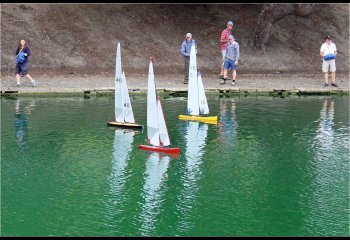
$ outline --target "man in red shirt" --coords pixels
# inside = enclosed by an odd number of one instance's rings
[[[228,21],[227,23],[227,27],[226,29],[222,31],[220,41],[220,48],[222,55],[222,60],[220,76],[220,77],[218,78],[223,79],[224,71],[224,66],[226,51],[226,46],[229,39],[229,37],[232,33],[233,23],[232,21]]]

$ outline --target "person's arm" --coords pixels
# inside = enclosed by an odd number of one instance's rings
[[[26,46],[24,50],[22,51],[26,52],[24,54],[26,57],[30,56],[30,49],[27,45],[27,48]]]
[[[181,53],[181,55],[185,56],[185,50],[184,43],[182,43],[180,51]]]
[[[239,45],[237,42],[237,48],[236,49],[237,53],[236,54],[236,58],[235,65],[239,64],[238,63],[239,58],[240,60],[240,54]]]
[[[19,48],[17,48],[16,51],[15,55],[17,56],[19,53]]]
[[[181,47],[181,54],[184,56],[189,56],[191,55],[185,52],[186,51],[185,47],[185,43],[184,41]]]
[[[229,51],[229,44],[226,44],[226,51],[224,59],[226,60],[226,56],[228,55]]]
[[[337,55],[337,51],[335,43],[334,46],[334,55]]]
[[[228,36],[227,31],[224,30],[221,34],[220,42],[223,43],[227,43],[228,41]]]
[[[323,59],[324,56],[324,53],[323,46],[322,44],[320,51],[320,55]]]

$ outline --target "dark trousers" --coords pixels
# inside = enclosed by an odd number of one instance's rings
[[[190,58],[188,57],[184,57],[184,68],[185,70],[184,75],[185,73],[184,77],[185,75],[184,79],[184,82],[188,82],[189,76],[189,68]]]

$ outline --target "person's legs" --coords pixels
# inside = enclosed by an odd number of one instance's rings
[[[20,76],[17,72],[16,77],[16,86],[20,86]]]
[[[329,85],[328,84],[328,72],[324,73],[325,84]]]
[[[227,77],[228,73],[227,75],[228,69],[224,68],[224,73],[223,78],[226,79],[227,79]]]
[[[236,66],[234,62],[232,60],[232,67],[231,65],[232,71],[232,83],[231,84],[232,86],[235,85],[236,77]]]
[[[227,74],[228,70],[230,67],[230,61],[228,60],[227,59],[224,63],[223,70],[224,68],[223,73],[223,77],[220,83],[221,85],[226,83],[227,78],[228,80]]]
[[[26,77],[30,80],[33,81],[32,77],[28,74],[26,74],[25,77]]]
[[[232,85],[234,85],[236,80],[236,69],[233,69],[232,74]]]
[[[220,83],[222,85],[226,83],[227,77],[227,71],[229,70],[224,67],[224,69],[223,74],[224,74],[222,79]]]
[[[25,63],[21,65],[21,71],[23,75],[24,76],[30,80],[33,87],[35,86],[35,80],[33,79],[32,78],[29,74],[28,71],[28,63]]]
[[[335,82],[335,70],[336,72],[335,60],[331,60],[330,63],[330,70],[332,78],[332,86],[338,87],[338,86]]]
[[[222,57],[222,61],[220,74],[220,78],[224,78],[224,65],[226,53],[226,50],[221,50]]]
[[[224,77],[224,61],[221,66],[220,77]]]
[[[328,84],[328,75],[329,65],[328,61],[323,60],[322,69],[322,70],[324,74],[324,79],[325,81],[324,86],[328,86],[329,82]]]
[[[16,86],[20,86],[20,77],[21,69],[19,65],[20,64],[16,64],[15,71],[16,82]]]
[[[335,72],[331,72],[332,81],[331,85],[335,87],[338,87],[338,84],[335,83]]]
[[[36,84],[35,80],[28,74],[27,74],[24,76],[31,80],[32,87],[34,87]]]

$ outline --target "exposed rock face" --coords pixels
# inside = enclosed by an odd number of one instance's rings
[[[35,75],[46,72],[69,74],[77,73],[92,74],[105,72],[114,75],[115,55],[116,45],[120,42],[124,70],[127,74],[146,73],[148,68],[148,60],[151,55],[156,59],[155,72],[162,73],[183,73],[183,61],[180,51],[181,44],[185,37],[186,32],[193,32],[193,38],[198,41],[198,64],[202,73],[219,73],[221,58],[219,37],[228,20],[232,20],[234,24],[233,34],[240,45],[241,59],[237,72],[242,73],[304,72],[311,73],[321,72],[321,62],[319,51],[325,35],[330,34],[338,47],[337,72],[349,72],[349,4],[321,4],[311,5],[285,4],[281,9],[275,4],[266,5],[264,12],[271,12],[262,16],[261,12],[265,5],[260,4],[99,4],[1,4],[1,74],[13,74],[15,63],[14,53],[20,39],[25,38],[31,47],[30,70]],[[256,33],[260,28],[261,43],[257,44]],[[257,51],[255,46],[261,46],[266,51]],[[271,19],[280,19],[272,25]],[[317,14],[310,13],[317,8]],[[277,7],[279,11],[272,10]]]
[[[270,4],[264,4],[258,18],[258,20],[255,32],[255,38],[254,45],[257,49],[261,50],[265,50],[266,43],[267,43],[270,35],[270,31],[272,26],[275,22],[288,15],[296,14],[295,15],[304,17],[311,14],[315,8],[316,4],[279,4],[274,3]]]

